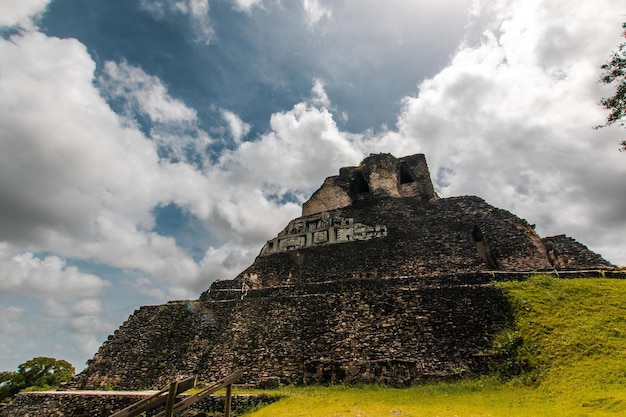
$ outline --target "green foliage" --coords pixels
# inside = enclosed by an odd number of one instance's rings
[[[616,88],[615,94],[610,97],[601,99],[600,104],[610,112],[605,124],[597,127],[609,126],[616,123],[621,126],[625,126],[626,112],[626,42],[620,44],[617,50],[611,55],[610,60],[600,67],[605,71],[601,76],[600,81],[605,84],[610,85],[614,84]],[[626,140],[621,142],[622,150],[626,150]],[[622,25],[624,29],[624,37],[626,37],[626,22]]]
[[[8,371],[2,371],[0,374],[0,402],[7,398],[14,394],[12,394],[12,381],[18,376],[18,372]]]
[[[494,341],[492,353],[493,357],[493,361],[491,365],[491,373],[503,380],[509,380],[515,378],[523,378],[527,381],[533,379],[532,372],[534,368],[521,352],[525,348],[523,336],[520,331],[516,329],[511,325],[497,335]]]
[[[63,382],[68,382],[74,375],[75,369],[68,361],[45,357],[37,357],[18,365],[18,372],[2,372],[0,375],[0,402],[13,396],[23,390],[33,391],[51,389],[58,387]]]

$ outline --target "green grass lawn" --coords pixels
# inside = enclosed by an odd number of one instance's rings
[[[324,387],[286,387],[266,393],[282,395],[284,399],[245,416],[249,417],[316,416],[432,416],[447,417],[502,416],[506,417],[531,416],[626,416],[626,280],[586,279],[564,280],[540,276],[526,281],[499,284],[505,292],[515,312],[515,323],[496,340],[496,350],[512,353],[505,365],[499,368],[501,374],[508,374],[508,378],[494,376],[451,383],[440,383],[397,389],[375,386],[349,387],[342,386]],[[514,369],[525,369],[521,375],[511,376]]]

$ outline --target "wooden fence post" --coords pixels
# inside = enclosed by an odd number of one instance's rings
[[[231,417],[231,412],[232,392],[232,383],[228,385],[227,384],[226,391],[225,406],[224,417]]]
[[[165,413],[165,417],[173,417],[173,411],[176,400],[177,393],[179,381],[179,377],[175,381],[170,384],[170,387],[166,405]]]

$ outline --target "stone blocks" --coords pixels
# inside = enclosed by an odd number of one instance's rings
[[[575,276],[563,269],[614,268],[611,264],[572,239],[563,236],[541,239],[527,222],[474,196],[439,198],[434,190],[423,154],[398,159],[388,154],[369,155],[359,167],[342,168],[338,176],[328,178],[303,207],[303,216],[291,221],[276,237],[268,241],[253,264],[232,280],[214,282],[198,299],[140,308],[107,340],[74,384],[87,389],[110,385],[125,389],[159,388],[174,374],[196,374],[206,381],[224,376],[237,369],[243,369],[245,383],[354,383],[364,382],[405,385],[435,378],[450,378],[487,371],[492,338],[509,319],[509,309],[501,291],[491,283],[495,280],[524,278],[533,272],[558,270],[563,275]]]

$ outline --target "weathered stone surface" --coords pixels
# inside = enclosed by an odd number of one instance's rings
[[[610,269],[614,267],[599,255],[591,251],[584,245],[565,235],[556,235],[558,236],[548,237],[543,239],[549,257],[551,262],[556,268],[571,269]]]
[[[158,388],[178,373],[199,375],[203,379],[216,379],[241,368],[244,372],[243,382],[259,384],[274,382],[304,384],[314,383],[369,382],[403,385],[430,379],[480,373],[486,369],[492,338],[508,319],[509,311],[502,293],[491,284],[495,279],[521,279],[534,271],[555,271],[566,277],[578,274],[564,269],[612,269],[612,265],[573,240],[563,236],[541,239],[527,222],[474,196],[439,198],[434,191],[423,154],[399,159],[382,154],[369,156],[359,167],[342,168],[338,177],[330,177],[304,206],[302,217],[293,220],[273,239],[269,240],[253,264],[232,280],[214,282],[199,300],[174,302],[159,306],[142,307],[106,341],[81,375],[74,382],[75,386],[93,388],[112,385],[124,389]]]
[[[361,223],[354,223],[354,219],[342,217],[340,211],[324,212],[292,220],[283,231],[279,233],[277,237],[267,242],[262,249],[260,255],[265,256],[279,252],[283,252],[310,247],[372,239],[387,236],[387,228],[384,224],[371,226]]]
[[[269,286],[307,282],[348,279],[363,277],[425,276],[488,270],[544,270],[553,268],[541,239],[528,223],[506,211],[495,208],[478,197],[460,197],[441,199],[429,202],[409,197],[377,197],[370,195],[359,200],[348,207],[327,213],[330,218],[346,218],[365,225],[384,227],[385,235],[367,240],[350,242],[339,245],[314,245],[310,247],[297,247],[267,256],[259,256],[252,265],[240,274],[235,280],[245,282],[247,278],[255,275],[257,286]],[[307,216],[291,221],[306,223]]]
[[[414,197],[422,201],[431,201],[438,198],[434,190],[424,155],[418,154],[398,159],[389,154],[372,154],[357,167],[342,168],[339,175],[327,178],[321,188],[315,192],[303,206],[302,216],[308,216],[326,211],[336,210],[350,205],[365,195],[400,197]]]
[[[349,206],[352,201],[347,189],[347,186],[342,186],[342,179],[338,177],[329,177],[324,182],[323,186],[313,194],[311,198],[303,204],[303,216],[315,214],[333,210],[340,208]]]
[[[125,408],[146,397],[139,393],[90,393],[86,392],[76,393],[69,392],[47,393],[32,392],[18,394],[12,404],[0,408],[0,417],[57,417],[61,416],[82,417],[108,417],[115,412]],[[274,402],[277,398],[264,395],[237,395],[232,397],[232,415],[238,416],[260,405]],[[224,396],[218,395],[211,395],[193,406],[182,416],[201,415],[197,413],[203,412],[207,415],[216,416],[224,412]],[[151,416],[163,410],[162,407],[146,414]]]
[[[490,337],[507,319],[506,303],[499,290],[489,284],[491,275],[433,277],[431,278],[361,279],[276,287],[249,291],[242,299],[242,291],[211,293],[193,309],[187,309],[184,303],[169,303],[164,306],[141,309],[102,347],[81,378],[84,387],[96,387],[108,383],[124,389],[162,386],[173,372],[195,374],[206,380],[225,375],[238,368],[244,370],[243,382],[260,383],[273,376],[283,383],[373,382],[402,385],[439,376],[453,377],[460,374],[484,371],[486,357],[479,354],[488,350]],[[167,329],[194,329],[194,332],[172,332]]]
[[[91,396],[45,395],[37,393],[19,393],[12,403],[4,408],[0,408],[0,416],[7,417],[57,417],[62,416],[85,417],[108,417],[116,411],[125,408],[144,398],[140,396]]]

